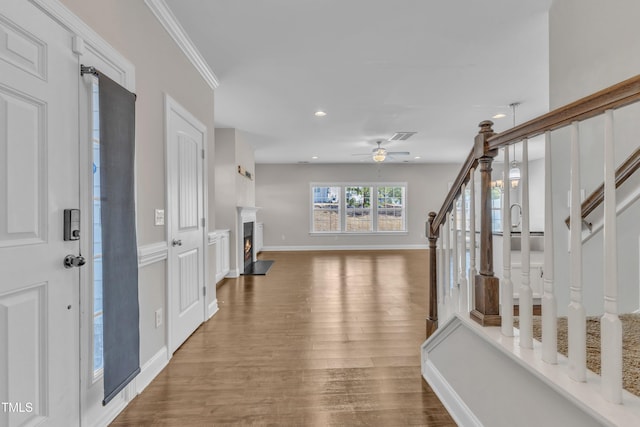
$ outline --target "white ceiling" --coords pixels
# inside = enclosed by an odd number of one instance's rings
[[[254,146],[256,163],[338,163],[373,162],[369,156],[355,156],[351,154],[371,152],[377,140],[387,140],[397,131],[418,131],[410,140],[384,144],[391,151],[411,151],[411,156],[401,156],[391,161],[462,163],[469,152],[479,122],[502,112],[508,117],[493,120],[497,132],[512,126],[510,103],[520,102],[515,119],[520,123],[548,111],[548,11],[550,0],[316,0],[166,0],[167,4],[220,80],[220,85],[215,92],[215,122],[217,127],[232,127],[244,132],[247,142]],[[328,115],[320,118],[313,115],[320,108]]]

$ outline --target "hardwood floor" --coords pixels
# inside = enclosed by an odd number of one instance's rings
[[[267,276],[247,276],[227,280],[218,290],[219,312],[200,327],[176,353],[165,370],[126,409],[114,422],[112,426],[216,426],[221,425],[292,426],[451,426],[455,424],[436,396],[421,380],[419,346],[424,340],[427,299],[427,250],[409,250],[405,251],[278,252],[261,253],[260,259],[276,260]]]

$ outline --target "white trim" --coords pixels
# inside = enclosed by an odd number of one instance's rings
[[[121,79],[119,82],[130,91],[135,91],[135,67],[111,45],[104,40],[101,36],[85,23],[58,0],[29,0],[34,4],[50,16],[61,25],[75,35],[73,39],[73,45],[80,57],[82,63],[82,56],[85,50],[89,50],[94,55],[119,72]],[[110,76],[115,81],[118,77]]]
[[[423,364],[423,376],[445,407],[456,423],[457,425],[466,426],[475,426],[482,427],[482,423],[478,419],[432,363],[429,359]]]
[[[141,371],[135,379],[136,385],[136,389],[135,387],[136,394],[140,394],[159,374],[167,365],[171,357],[166,346],[164,346],[141,367]]]
[[[208,233],[208,244],[211,245],[216,244],[217,242],[220,238],[221,237],[226,234],[229,235],[230,231],[229,229],[217,229]]]
[[[150,265],[167,259],[168,255],[168,245],[166,241],[161,242],[140,246],[138,248],[138,268]]]
[[[176,43],[179,48],[190,61],[201,75],[205,81],[212,89],[216,89],[219,85],[219,81],[215,74],[189,37],[172,12],[164,0],[145,0],[145,3],[152,12],[163,27],[169,34]]]
[[[108,405],[104,412],[103,416],[96,420],[89,421],[89,427],[108,427],[115,419],[126,407],[130,401],[125,395],[124,397],[118,400],[117,405]],[[119,394],[125,394],[127,390],[131,383]]]
[[[219,308],[217,298],[215,300],[208,304],[207,320],[209,319],[218,312]]]
[[[237,278],[240,276],[239,269],[231,269],[228,274],[224,277],[229,278]]]
[[[611,403],[605,400],[600,393],[601,377],[590,371],[586,372],[587,382],[576,382],[567,375],[568,365],[568,358],[558,353],[558,364],[549,364],[542,361],[542,344],[537,341],[533,341],[533,349],[522,349],[519,344],[519,331],[514,328],[514,336],[510,337],[503,336],[500,327],[484,327],[471,320],[468,315],[455,314],[439,326],[436,332],[421,345],[421,365],[423,377],[430,382],[431,378],[427,378],[429,369],[427,365],[428,353],[434,348],[447,340],[448,336],[458,328],[463,327],[475,334],[496,350],[503,354],[551,389],[571,402],[579,409],[603,425],[639,425],[640,415],[640,398],[624,390],[622,405]],[[455,402],[444,403],[446,389],[436,384],[437,389],[432,387],[447,409],[451,411]]]
[[[352,251],[367,250],[413,250],[428,249],[428,244],[397,245],[321,245],[315,246],[311,245],[305,246],[264,246],[262,250],[265,251],[325,251],[348,250]],[[227,277],[233,277],[228,275]]]
[[[219,233],[218,231],[208,232],[208,245],[210,246],[216,244],[220,234]]]

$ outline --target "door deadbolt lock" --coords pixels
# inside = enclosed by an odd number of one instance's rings
[[[64,264],[65,268],[69,269],[75,267],[80,267],[84,265],[85,265],[86,261],[84,257],[80,255],[76,256],[69,254],[64,259]]]
[[[172,246],[182,246],[182,241],[177,239],[174,239],[172,242]]]
[[[74,241],[80,239],[80,209],[64,209],[64,241]]]

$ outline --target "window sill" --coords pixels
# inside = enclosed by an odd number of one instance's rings
[[[326,236],[330,237],[337,236],[402,236],[410,234],[406,231],[387,231],[385,232],[311,232],[308,234],[312,237],[317,237]]]

